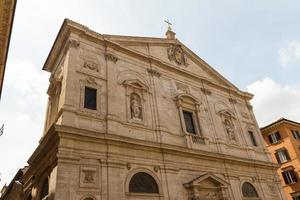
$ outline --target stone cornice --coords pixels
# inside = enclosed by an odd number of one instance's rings
[[[138,40],[145,39],[145,37],[118,36],[106,35],[102,35],[98,33],[91,30],[87,27],[66,19],[63,24],[58,34],[50,52],[46,61],[44,65],[43,69],[47,71],[51,71],[55,63],[55,59],[66,45],[66,42],[71,32],[76,33],[81,37],[85,36],[92,41],[102,42],[113,49],[124,53],[129,54],[145,61],[146,62],[150,62],[157,65],[159,67],[166,67],[171,70],[186,74],[188,76],[194,79],[204,81],[207,83],[227,91],[232,94],[238,95],[248,101],[254,96],[249,93],[241,91],[228,81],[204,61],[195,54],[181,43],[176,40],[176,42],[183,46],[185,51],[187,51],[192,59],[200,64],[206,66],[210,73],[216,76],[229,86],[224,86],[211,80],[188,71],[181,69],[170,64],[156,57],[140,52],[134,50],[126,47],[116,42],[111,40],[111,38],[124,38],[126,39],[131,38],[131,40],[138,39]],[[154,42],[154,43],[158,42],[162,44],[170,44],[170,40],[165,39],[161,38],[146,38],[146,43]]]
[[[122,144],[131,145],[135,148],[142,148],[151,149],[159,152],[164,151],[162,152],[169,153],[175,155],[187,156],[188,153],[190,157],[200,158],[210,160],[222,161],[230,163],[235,163],[239,165],[253,166],[265,168],[273,168],[277,169],[279,167],[277,164],[270,162],[256,160],[252,160],[235,156],[218,153],[186,148],[178,146],[147,141],[140,140],[113,134],[100,134],[96,132],[67,126],[57,125],[55,127],[55,131],[60,132],[60,137],[71,138],[82,141],[84,140],[88,142],[97,142],[97,140],[102,141],[106,141],[107,143],[120,145]]]
[[[283,118],[280,118],[280,119],[264,127],[260,128],[260,129],[262,133],[263,134],[267,134],[271,132],[269,131],[272,131],[280,126],[284,124],[287,124],[298,127],[300,128],[300,123],[298,123],[298,122]]]

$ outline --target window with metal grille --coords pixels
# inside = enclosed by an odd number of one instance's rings
[[[251,140],[253,146],[258,146],[256,140],[256,139],[253,132],[252,131],[248,131],[249,136]]]
[[[279,164],[280,163],[284,163],[290,160],[290,157],[288,151],[285,149],[279,149],[281,150],[277,150],[275,154],[276,158]]]
[[[270,143],[273,144],[279,142],[281,140],[281,136],[279,132],[279,131],[276,132],[269,135],[268,136]]]
[[[258,194],[256,190],[253,185],[247,182],[245,182],[242,186],[242,191],[243,197],[258,197]]]
[[[86,87],[85,86],[84,102],[84,108],[95,110],[97,109],[97,90],[92,88]]]
[[[136,193],[159,193],[158,186],[154,178],[150,175],[144,172],[137,172],[131,179],[129,185],[129,192]]]
[[[184,111],[183,112],[185,122],[186,130],[189,133],[196,134],[195,128],[193,120],[193,114],[192,112]]]
[[[287,170],[285,171],[284,172],[283,170],[282,175],[286,184],[290,184],[297,183],[298,181],[298,179],[295,172],[293,171],[295,170]]]

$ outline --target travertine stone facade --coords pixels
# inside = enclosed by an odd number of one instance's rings
[[[48,188],[48,199],[63,200],[71,199],[82,200],[115,200],[119,199],[128,200],[148,199],[191,200],[205,199],[226,200],[256,199],[267,200],[284,199],[276,173],[277,165],[273,164],[265,146],[249,102],[252,95],[239,90],[213,69],[179,41],[172,38],[154,38],[102,35],[90,30],[86,27],[66,19],[60,31],[43,68],[51,73],[49,91],[49,101],[44,134],[37,149],[29,160],[30,167],[21,180],[24,185],[24,196],[35,199],[41,199],[43,188]],[[138,173],[151,177],[154,184],[152,193],[131,192],[132,180]],[[85,87],[96,89],[96,110],[85,108]],[[191,115],[193,134],[187,131],[190,126],[186,120]],[[247,194],[247,184],[252,188],[254,196]],[[249,135],[250,130],[253,135],[252,139]],[[252,143],[254,138],[256,146]]]

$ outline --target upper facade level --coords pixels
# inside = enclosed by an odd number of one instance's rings
[[[241,91],[175,38],[169,36],[167,31],[167,38],[154,38],[106,35],[97,33],[84,26],[69,20],[65,20],[43,68],[51,74],[48,92],[49,96],[48,110],[45,125],[45,134],[54,123],[88,131],[94,134],[110,134],[127,139],[154,144],[161,144],[170,145],[175,148],[185,148],[233,156],[238,159],[244,158],[253,160],[270,161],[250,104],[251,94]]]

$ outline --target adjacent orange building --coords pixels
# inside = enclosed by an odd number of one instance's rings
[[[260,129],[267,147],[271,154],[273,161],[281,165],[277,171],[287,198],[287,200],[300,200],[300,177],[299,179],[300,171],[300,123],[290,120],[282,118]]]

